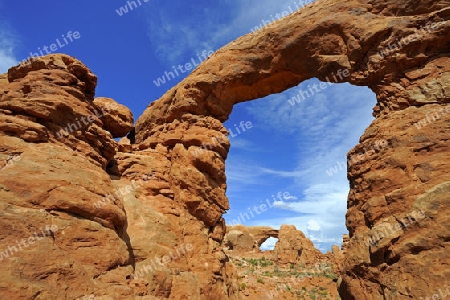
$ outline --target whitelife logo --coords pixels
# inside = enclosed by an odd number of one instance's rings
[[[62,139],[64,137],[69,135],[69,133],[80,130],[83,128],[85,128],[89,125],[94,122],[96,118],[99,119],[101,118],[111,111],[117,108],[117,104],[115,102],[114,104],[108,105],[104,108],[101,108],[101,113],[100,113],[96,110],[94,110],[95,115],[90,115],[86,117],[82,116],[79,121],[77,117],[75,120],[76,122],[71,123],[67,124],[67,127],[61,129],[57,132],[56,133],[58,139]],[[84,126],[80,124],[83,122]]]
[[[7,159],[5,161],[4,159],[4,164],[2,167],[0,163],[0,171],[8,166],[10,166],[14,164],[16,162],[20,161],[21,157],[20,158],[20,154],[15,154],[13,155],[9,154]]]
[[[211,138],[211,143],[207,143],[205,142],[198,148],[194,149],[193,153],[192,154],[196,157],[197,157],[203,153],[203,150],[211,150],[218,146],[220,144],[225,142],[221,137],[217,136]],[[231,138],[238,136],[242,132],[240,131],[244,132],[247,130],[251,129],[253,126],[252,122],[248,121],[247,122],[243,121],[241,121],[239,126],[241,130],[239,130],[238,125],[234,124],[236,132],[236,134],[234,133],[232,129],[228,129]]]
[[[275,14],[275,17],[271,14],[269,20],[261,20],[262,22],[257,26],[251,29],[251,33],[256,32],[273,23],[276,21],[281,19],[294,12],[294,11],[289,4],[288,9],[290,10],[286,10],[280,13]],[[313,0],[309,0],[305,1],[304,0],[300,0],[298,2],[294,2],[294,4],[297,11],[306,5],[309,4],[313,2]]]
[[[150,259],[150,264],[144,265],[141,269],[140,271],[135,270],[135,273],[130,276],[134,279],[142,278],[142,277],[150,271],[154,272],[160,267],[164,267],[173,260],[176,261],[188,252],[192,251],[193,249],[193,245],[191,244],[187,244],[186,247],[183,243],[180,247],[175,249],[176,251],[176,255],[173,254],[171,250],[168,255],[166,255],[160,258],[156,257],[156,256],[152,259]]]
[[[333,82],[330,81],[329,77],[326,77],[327,83],[323,82],[321,82],[318,84],[314,83],[311,89],[311,85],[308,85],[308,89],[311,94],[311,95],[307,92],[309,91],[300,90],[297,95],[288,100],[292,107],[293,106],[297,104],[295,103],[299,103],[308,98],[313,96],[317,93],[320,93],[321,91],[326,89],[327,87],[333,85]],[[336,73],[332,72],[331,76],[333,76],[334,82],[339,82],[336,76],[336,74],[339,78],[342,82],[346,77],[350,76],[350,71],[347,69],[341,70],[343,69],[339,69]],[[327,85],[328,82],[328,86]]]
[[[136,1],[127,1],[127,5],[123,6],[116,10],[116,12],[120,17],[129,12],[128,8],[130,8],[130,12],[131,11],[136,8],[138,8]],[[142,6],[141,0],[138,0],[137,1],[139,4],[139,6]],[[149,2],[149,0],[142,0],[145,3]],[[134,8],[133,6],[134,4]]]
[[[22,245],[24,248],[28,247],[33,244],[37,241],[41,240],[46,237],[51,236],[59,229],[56,225],[50,225],[52,226],[47,225],[45,228],[46,232],[42,229],[40,229],[43,237],[39,237],[39,234],[35,231],[33,232],[34,236],[31,236],[26,239],[21,239],[21,241],[16,240],[17,246],[18,246],[20,250],[17,249],[16,246],[8,246],[7,250],[0,252],[0,261],[4,260],[2,259],[7,259],[11,254],[11,257],[14,253],[18,253],[21,249],[22,251]]]
[[[292,199],[293,196],[288,192],[284,192],[284,193],[280,191],[277,195],[278,199],[279,200],[276,199],[274,195],[272,195],[273,203],[267,198],[266,200],[267,206],[266,204],[262,204],[258,206],[254,206],[253,208],[248,207],[247,209],[251,216],[251,218],[248,216],[247,212],[243,213],[241,212],[238,217],[232,220],[228,225],[232,226],[245,223],[247,217],[247,221],[249,221],[253,218],[255,217],[253,213],[253,211],[258,215],[268,210],[268,208],[272,208],[275,207],[277,202],[283,202],[283,199],[286,200]],[[258,207],[259,209],[261,211],[258,211]]]
[[[173,71],[165,72],[162,77],[160,77],[153,81],[156,86],[159,87],[167,82],[180,76],[180,74],[178,70],[183,74],[194,69],[213,54],[215,52],[211,50],[210,51],[204,50],[201,55],[201,58],[197,53],[198,63],[197,62],[195,58],[191,58],[191,60],[183,65],[179,64],[178,66],[174,66],[172,67]]]
[[[332,176],[337,173],[341,170],[346,170],[346,167],[350,167],[352,165],[363,161],[367,159],[374,154],[378,152],[383,148],[387,147],[390,143],[386,140],[377,140],[371,147],[368,151],[366,147],[363,148],[364,150],[365,151],[351,156],[348,158],[347,163],[344,161],[338,161],[336,165],[325,171],[329,175],[327,176]]]
[[[50,44],[50,46],[44,45],[42,48],[38,47],[38,52],[40,53],[34,53],[30,52],[30,56],[26,59],[25,59],[19,64],[23,64],[32,61],[34,57],[35,58],[56,52],[57,50],[69,45],[69,43],[79,39],[81,36],[79,32],[77,31],[71,32],[73,31],[69,31],[66,35],[62,34],[62,42],[59,37],[56,39],[55,43]]]

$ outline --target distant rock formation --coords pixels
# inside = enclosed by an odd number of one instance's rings
[[[226,248],[230,250],[234,250],[250,252],[252,251],[261,252],[260,247],[269,237],[278,238],[278,230],[265,226],[250,226],[236,225],[234,226],[227,226],[226,230],[227,232],[224,238],[223,243]]]
[[[348,246],[350,239],[348,234],[344,234],[343,237],[343,241],[341,246],[341,250],[344,251],[346,251],[348,248]]]
[[[311,78],[368,86],[377,96],[373,122],[348,154],[348,158],[368,154],[348,166],[350,189],[346,219],[349,237],[338,283],[342,299],[415,299],[432,297],[450,281],[450,273],[445,271],[445,265],[450,263],[449,254],[450,176],[450,128],[448,123],[450,96],[450,9],[447,1],[359,1],[318,0],[266,28],[240,38],[219,50],[161,98],[148,106],[133,128],[131,111],[119,105],[107,112],[106,105],[115,101],[94,99],[97,77],[78,60],[65,55],[50,55],[11,69],[0,77],[0,204],[0,256],[2,263],[1,295],[8,299],[76,299],[88,295],[103,296],[112,295],[118,299],[237,299],[236,273],[222,249],[227,227],[222,216],[229,208],[226,190],[225,162],[230,145],[224,125],[235,104],[283,91]],[[301,235],[288,228],[295,236],[292,246],[279,244],[278,249],[290,251],[286,261],[299,254]],[[132,132],[119,145],[113,138],[124,136],[128,130]],[[386,141],[388,146],[371,150],[380,141]]]
[[[304,235],[302,231],[296,229],[296,227],[292,225],[282,225],[279,232],[278,239],[274,249],[274,260],[281,264],[311,264],[313,265],[325,259],[325,255],[315,248],[311,240],[310,240]]]

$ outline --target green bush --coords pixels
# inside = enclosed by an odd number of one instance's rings
[[[258,260],[254,259],[250,259],[249,262],[251,265],[256,266],[258,265]]]
[[[273,263],[272,261],[264,260],[265,261],[261,261],[260,264],[261,267],[266,267],[274,264]]]

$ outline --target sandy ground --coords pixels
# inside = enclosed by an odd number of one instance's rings
[[[336,284],[337,276],[333,273],[333,268],[326,263],[318,263],[309,265],[301,264],[277,265],[272,259],[272,251],[266,251],[262,253],[237,253],[233,251],[226,251],[238,271],[239,276],[240,296],[241,299],[257,300],[276,299],[299,299],[334,300],[341,299],[338,294]]]

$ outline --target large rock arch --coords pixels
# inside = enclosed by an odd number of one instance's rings
[[[232,226],[227,226],[226,231],[223,242],[225,248],[229,248],[231,250],[242,250],[250,252],[255,250],[256,251],[260,251],[260,247],[265,241],[271,237],[274,238],[278,238],[279,230],[274,229],[270,227],[262,226],[251,226],[236,225]]]
[[[349,155],[357,154],[380,140],[387,140],[390,145],[373,151],[368,159],[352,164],[348,171],[351,190],[348,199],[347,225],[350,235],[339,283],[343,299],[411,299],[436,294],[450,277],[440,266],[450,263],[448,251],[449,229],[447,225],[449,182],[449,109],[442,105],[450,102],[450,46],[448,1],[318,1],[260,31],[240,38],[219,50],[184,80],[150,105],[136,123],[134,134],[129,135],[134,145],[117,145],[113,138],[128,129],[132,119],[126,108],[120,107],[112,113],[116,118],[98,118],[81,126],[80,118],[91,116],[104,107],[106,100],[93,100],[97,77],[78,60],[64,55],[50,55],[10,69],[7,76],[0,76],[0,134],[2,160],[20,157],[0,172],[0,197],[3,216],[0,220],[2,250],[15,246],[18,237],[32,237],[35,230],[44,230],[37,243],[23,251],[11,251],[11,257],[5,261],[0,292],[11,299],[42,297],[50,299],[61,298],[59,281],[66,282],[62,298],[73,299],[92,294],[98,296],[113,294],[117,298],[219,299],[236,299],[237,287],[233,270],[220,246],[227,230],[222,215],[230,206],[226,197],[225,161],[230,145],[223,124],[235,104],[282,91],[312,77],[369,86],[376,94],[378,102],[374,110],[375,119]],[[402,44],[382,57],[377,53],[405,38]],[[104,202],[102,196],[116,194],[117,190],[127,191],[120,198]],[[63,136],[57,134],[69,123],[80,125]],[[348,70],[348,77],[332,76]]]
[[[450,262],[444,248],[450,232],[435,220],[444,221],[443,212],[450,208],[442,202],[449,191],[448,158],[448,126],[444,120],[448,110],[443,104],[450,102],[450,44],[449,25],[450,8],[447,1],[417,2],[350,1],[340,2],[320,0],[258,32],[241,37],[219,50],[184,80],[147,108],[136,124],[136,142],[141,149],[152,148],[159,144],[167,146],[174,151],[171,162],[175,171],[172,175],[177,202],[185,203],[190,212],[215,232],[216,225],[224,223],[221,215],[228,206],[225,191],[224,165],[229,145],[222,122],[228,118],[234,104],[280,92],[312,77],[326,81],[345,82],[367,86],[376,93],[378,102],[374,110],[375,120],[349,155],[356,154],[371,147],[379,140],[387,140],[390,146],[373,152],[369,160],[352,165],[348,172],[351,189],[348,201],[347,225],[351,237],[340,283],[340,290],[344,299],[377,299],[383,297],[400,299],[427,295],[443,286],[450,274],[443,273],[432,262],[438,259]],[[366,246],[364,241],[376,234],[378,226],[396,226],[402,227],[373,245]],[[191,174],[180,169],[191,169],[209,187],[206,195],[198,192],[197,184],[189,185],[183,178]],[[419,129],[414,124],[439,110],[441,116],[425,128]],[[415,214],[409,225],[401,220]],[[340,76],[344,71],[349,72],[348,76]],[[427,277],[417,276],[425,272]]]

